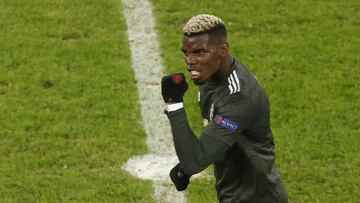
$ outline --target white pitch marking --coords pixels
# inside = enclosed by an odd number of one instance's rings
[[[121,0],[128,28],[128,40],[129,38],[132,57],[132,64],[137,82],[139,97],[141,108],[142,121],[147,137],[147,143],[150,153],[143,156],[138,156],[130,158],[126,164],[122,166],[123,169],[140,178],[153,180],[155,192],[155,201],[163,203],[185,203],[186,201],[184,193],[176,191],[175,186],[172,184],[168,174],[170,170],[178,161],[174,150],[171,132],[168,120],[163,113],[163,102],[160,91],[160,83],[164,69],[161,63],[159,48],[155,31],[151,5],[149,1],[145,0]]]

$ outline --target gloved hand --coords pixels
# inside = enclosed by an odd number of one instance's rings
[[[179,162],[175,167],[171,169],[170,173],[170,177],[172,181],[175,185],[177,190],[180,191],[182,191],[186,189],[189,183],[189,180],[191,176],[186,175],[183,169],[181,167]]]
[[[185,77],[183,73],[176,73],[174,74],[165,76],[162,78],[161,85],[162,95],[165,103],[174,103],[183,102],[183,97],[188,88],[188,85],[186,81]]]

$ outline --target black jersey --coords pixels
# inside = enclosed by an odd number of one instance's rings
[[[268,97],[253,74],[237,59],[233,57],[233,62],[226,78],[220,82],[208,81],[200,87],[199,100],[201,111],[205,126],[198,140],[189,127],[184,109],[168,113],[173,133],[175,148],[181,164],[187,174],[191,175],[205,169],[209,164],[214,164],[214,171],[216,179],[216,188],[219,201],[224,202],[270,203],[287,202],[287,194],[280,177],[279,172],[275,164],[274,145],[270,124],[270,110]]]

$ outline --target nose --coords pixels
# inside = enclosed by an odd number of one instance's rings
[[[191,55],[189,55],[185,57],[186,64],[191,65],[189,66],[194,65],[196,64],[196,58],[190,54]]]

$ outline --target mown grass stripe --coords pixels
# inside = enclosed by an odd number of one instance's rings
[[[140,177],[143,177],[152,170],[150,174],[154,180],[155,196],[156,202],[163,202],[180,203],[186,201],[183,193],[176,191],[174,186],[169,181],[168,174],[172,166],[175,166],[177,160],[174,151],[171,133],[168,121],[163,113],[163,101],[160,92],[160,82],[164,69],[161,63],[159,48],[156,35],[154,22],[152,14],[152,8],[150,2],[145,0],[122,0],[125,15],[128,27],[128,36],[130,43],[132,58],[132,66],[134,70],[137,83],[141,108],[143,124],[147,135],[147,143],[149,148],[150,154],[144,156],[131,158],[123,168]],[[157,165],[161,166],[155,168]]]

